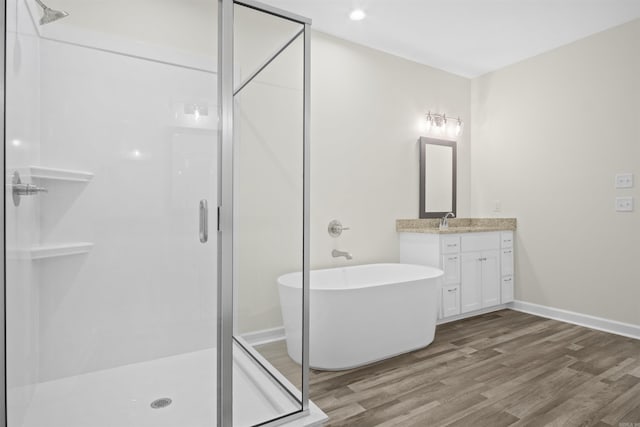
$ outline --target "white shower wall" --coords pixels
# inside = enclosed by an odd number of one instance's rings
[[[207,105],[211,116],[215,115],[216,78],[214,74],[53,42],[44,42],[41,68],[49,73],[42,76],[42,164],[91,171],[96,175],[87,185],[56,185],[43,200],[41,223],[43,239],[52,242],[69,240],[93,242],[95,246],[88,255],[43,261],[41,272],[41,379],[47,379],[211,347],[215,345],[216,295],[215,291],[216,251],[215,238],[205,245],[198,241],[198,202],[205,198],[215,205],[216,196],[216,129],[184,126],[175,115],[183,115],[185,104]]]
[[[38,326],[38,300],[37,267],[22,258],[26,249],[39,239],[39,231],[36,226],[38,218],[38,205],[35,200],[24,198],[19,207],[14,207],[11,192],[5,191],[6,280],[6,341],[13,345],[7,346],[6,357],[7,365],[7,388],[21,387],[21,392],[13,395],[10,403],[21,409],[14,413],[19,420],[34,391],[28,386],[37,380]],[[7,2],[6,79],[6,136],[5,156],[7,167],[6,182],[11,182],[13,171],[20,168],[21,173],[26,165],[39,163],[39,148],[40,128],[38,111],[40,52],[39,40],[23,7],[17,10],[15,2]]]
[[[39,97],[34,94],[29,106],[32,117],[40,119],[42,132],[28,139],[40,147],[40,158],[21,159],[15,167],[34,165],[91,172],[95,176],[87,183],[48,181],[42,183],[50,192],[28,200],[14,213],[21,222],[31,202],[38,213],[35,227],[16,227],[17,233],[40,233],[33,245],[90,241],[95,246],[86,254],[21,262],[22,270],[8,268],[16,274],[24,271],[36,277],[31,286],[7,297],[10,302],[22,305],[21,316],[33,313],[30,330],[37,331],[34,344],[37,350],[38,376],[32,380],[43,381],[215,346],[216,336],[216,234],[205,246],[198,241],[198,202],[205,198],[215,207],[217,196],[216,74],[49,40],[40,40],[40,51],[27,43],[22,44],[22,56],[39,60],[39,78]],[[185,113],[185,104],[208,108],[208,116],[194,117]],[[8,318],[8,325],[24,325],[24,318]],[[30,286],[25,277],[7,281]],[[17,157],[8,152],[9,169]]]

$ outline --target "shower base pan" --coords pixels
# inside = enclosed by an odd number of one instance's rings
[[[216,349],[208,349],[89,373],[36,384],[29,387],[9,390],[9,426],[16,427],[198,427],[216,426]],[[301,406],[238,347],[234,346],[234,387],[233,392],[234,426],[251,426],[299,410]]]

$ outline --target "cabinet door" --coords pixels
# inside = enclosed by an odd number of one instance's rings
[[[446,286],[442,288],[442,316],[447,317],[455,315],[460,314],[460,289],[458,285],[454,286]]]
[[[464,313],[480,309],[482,306],[482,276],[482,270],[481,266],[482,252],[470,252],[461,254],[461,281],[460,298],[461,312]]]
[[[443,281],[444,284],[456,284],[460,282],[460,255],[456,254],[452,254],[450,255],[443,255],[443,259],[442,264],[444,272]]]
[[[482,251],[482,277],[481,281],[482,285],[482,307],[488,307],[500,304],[500,289],[501,283],[499,250]]]
[[[502,278],[501,291],[501,300],[502,304],[514,301],[514,285],[513,276],[506,276]]]

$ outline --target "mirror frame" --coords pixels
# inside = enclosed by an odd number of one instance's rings
[[[441,218],[449,212],[431,212],[427,211],[425,194],[426,186],[426,144],[452,147],[452,207],[451,212],[457,217],[456,207],[457,183],[457,145],[456,141],[446,140],[424,137],[419,137],[420,153],[420,164],[419,207],[419,218]]]

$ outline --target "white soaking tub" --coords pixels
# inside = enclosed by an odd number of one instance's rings
[[[328,370],[344,370],[364,365],[427,346],[434,338],[437,315],[439,282],[443,272],[437,268],[405,264],[371,264],[310,271],[310,366],[315,369]],[[301,363],[301,317],[302,281],[300,272],[284,274],[277,278],[289,356],[297,363]]]

